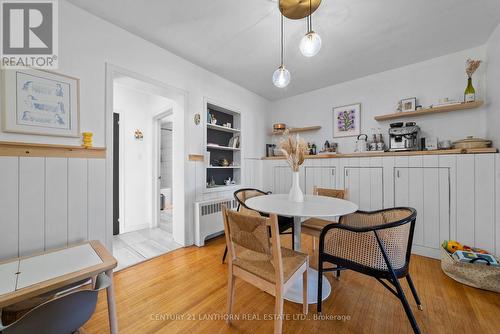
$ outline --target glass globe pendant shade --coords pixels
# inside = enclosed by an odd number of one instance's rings
[[[272,79],[275,86],[279,88],[283,88],[287,86],[290,82],[290,80],[291,76],[289,71],[282,65],[273,73],[273,75]]]
[[[320,51],[322,43],[321,37],[316,33],[314,31],[310,31],[303,37],[300,43],[300,50],[302,54],[306,57],[312,57],[314,56]]]

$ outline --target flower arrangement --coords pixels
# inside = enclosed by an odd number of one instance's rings
[[[285,156],[288,163],[294,172],[298,172],[300,167],[304,162],[307,151],[307,143],[297,134],[296,136],[290,135],[289,131],[285,129],[283,136],[278,145],[278,146]]]
[[[477,60],[467,59],[466,64],[466,73],[468,76],[468,78],[471,78],[472,76],[479,67],[482,61],[481,60]]]

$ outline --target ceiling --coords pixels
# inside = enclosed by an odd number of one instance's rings
[[[312,58],[305,58],[300,54],[299,43],[306,30],[305,20],[295,21],[285,19],[285,63],[292,75],[292,81],[286,89],[279,89],[273,86],[271,79],[273,71],[279,66],[279,13],[276,2],[269,0],[150,0],[146,2],[134,0],[68,0],[73,4],[90,12],[250,90],[270,100],[279,99],[432,58],[483,44],[500,21],[500,0],[323,0],[321,6],[313,16],[314,30],[322,36],[323,46],[319,54]]]

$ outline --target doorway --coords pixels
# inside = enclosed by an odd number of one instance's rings
[[[118,235],[120,230],[119,227],[119,202],[119,188],[119,174],[119,137],[119,113],[114,112],[113,115],[113,235]]]
[[[111,66],[112,71],[107,71],[112,85],[106,85],[112,96],[112,140],[113,156],[112,167],[112,237],[113,253],[118,261],[118,270],[123,268],[166,253],[183,246],[185,241],[184,186],[184,182],[173,182],[174,177],[183,181],[184,166],[183,155],[183,144],[184,96],[157,83]],[[161,139],[161,126],[170,130],[170,151],[165,153],[163,158],[157,154],[161,148],[161,142],[155,143],[156,138]],[[163,169],[171,175],[165,174],[164,178],[169,180],[169,184],[161,184],[157,172],[161,171],[161,160],[168,160],[171,164]],[[169,122],[161,124],[159,116],[170,117]],[[173,202],[178,203],[181,210],[175,210]],[[176,150],[173,145],[174,141],[181,150]],[[156,124],[160,124],[160,129],[156,129]],[[167,214],[160,217],[160,213]]]
[[[160,201],[157,221],[160,228],[171,234],[173,233],[173,200],[172,196],[173,190],[173,153],[174,139],[173,119],[173,115],[171,111],[161,114],[155,118],[157,130],[157,138],[153,139],[157,142],[157,151],[156,153],[158,165],[156,169],[158,183],[157,181],[156,189],[154,193],[159,197]]]

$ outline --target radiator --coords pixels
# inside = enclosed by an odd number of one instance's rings
[[[212,200],[199,202],[195,202],[195,244],[199,247],[204,246],[205,240],[221,235],[224,231],[224,226],[222,214],[222,205],[226,205],[228,209],[236,209],[237,205],[237,201],[231,198],[224,198],[222,199]]]

